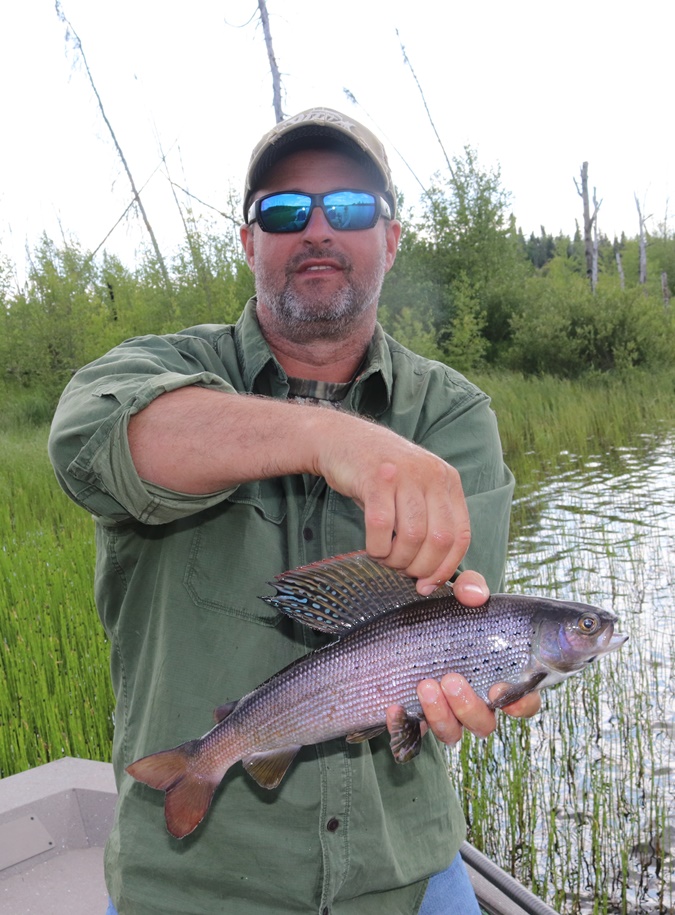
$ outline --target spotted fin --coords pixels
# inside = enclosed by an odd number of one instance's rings
[[[396,763],[407,763],[420,753],[422,739],[419,719],[408,716],[404,708],[400,707],[395,714],[391,731],[391,750]]]
[[[317,630],[336,635],[342,635],[361,626],[382,615],[417,602],[453,596],[451,584],[446,584],[436,590],[430,598],[423,597],[416,591],[415,580],[396,570],[391,569],[369,558],[363,550],[323,560],[280,574],[270,584],[276,588],[277,595],[260,598],[281,612]]]
[[[272,789],[278,786],[301,747],[297,745],[265,752],[255,753],[243,758],[242,764],[251,777],[262,787]]]

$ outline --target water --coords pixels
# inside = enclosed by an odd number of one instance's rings
[[[495,734],[485,787],[465,765],[464,786],[473,793],[468,812],[474,830],[487,817],[480,841],[488,854],[522,879],[566,915],[667,913],[675,911],[675,778],[675,435],[642,436],[633,445],[590,457],[561,453],[557,466],[543,469],[539,478],[520,489],[516,502],[507,579],[510,590],[584,601],[613,609],[620,618],[619,630],[630,634],[628,645],[557,688],[545,692],[543,713],[522,728],[510,722]],[[473,751],[472,762],[478,766],[483,751]]]

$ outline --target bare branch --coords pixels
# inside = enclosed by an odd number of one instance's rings
[[[421,95],[424,106],[430,123],[435,134],[444,156],[450,173],[453,179],[455,179],[455,174],[449,158],[431,115],[424,93],[401,40],[398,30],[395,31],[399,39],[400,45],[402,51],[405,64],[409,67]]]
[[[401,159],[417,182],[425,195],[429,197],[429,192],[404,156],[391,140],[377,124],[375,125],[380,133],[388,142]],[[343,92],[350,102],[363,110],[370,120],[375,123],[369,114],[358,101],[352,92],[347,88],[343,86]]]
[[[258,0],[258,4],[268,57],[273,83],[273,102],[275,113],[276,123],[281,122],[284,118],[281,100],[281,83],[280,74],[274,54],[268,14],[266,4],[266,0]]]
[[[639,221],[639,283],[646,287],[647,277],[646,233],[646,220],[651,217],[643,217],[639,201],[636,193],[634,191],[634,197],[638,213]]]
[[[97,101],[100,112],[107,127],[130,183],[133,197],[132,204],[136,204],[148,231],[158,264],[164,280],[167,292],[171,293],[171,285],[167,269],[154,233],[151,226],[129,167],[111,124],[107,116],[100,96],[96,86],[80,39],[71,22],[65,15],[60,4],[60,0],[56,0],[55,7],[58,18],[66,25],[66,41],[71,40],[83,63],[89,81]]]

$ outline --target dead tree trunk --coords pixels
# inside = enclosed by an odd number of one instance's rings
[[[615,249],[615,257],[617,265],[617,268],[620,280],[620,287],[623,291],[625,288],[625,277],[620,250],[617,245]]]
[[[639,218],[639,283],[646,287],[647,277],[647,265],[646,242],[646,221],[649,217],[643,216],[638,198],[635,192],[634,196]]]
[[[66,41],[72,34],[72,41],[82,60],[89,81],[97,101],[100,112],[107,127],[130,183],[134,202],[137,206],[149,235],[154,252],[168,293],[171,293],[171,285],[167,269],[155,235],[148,218],[129,167],[111,124],[105,112],[102,101],[95,84],[79,37],[62,10],[60,4],[57,0],[56,5],[56,11],[59,18],[67,27]]]
[[[266,0],[258,0],[258,4],[268,57],[273,83],[273,101],[276,123],[281,122],[284,118],[281,100],[281,83],[280,74],[274,54],[268,14],[266,4]]]
[[[592,269],[591,284],[592,292],[595,293],[598,280],[599,238],[597,224],[597,214],[599,207],[597,200],[595,187],[594,190],[593,198],[594,210],[594,214],[592,219],[593,227]]]
[[[588,162],[584,162],[580,171],[581,183],[581,189],[575,178],[574,179],[578,194],[582,197],[584,222],[584,242],[586,265],[586,274],[593,291],[595,291],[594,272],[594,243],[593,239],[594,227],[597,222],[597,214],[602,201],[597,202],[595,188],[593,198],[594,210],[591,216],[588,186]]]
[[[667,272],[661,272],[661,281],[662,295],[664,304],[664,308],[667,310],[670,305],[670,289],[669,289]]]

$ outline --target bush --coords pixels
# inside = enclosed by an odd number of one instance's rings
[[[635,367],[655,367],[672,365],[675,360],[675,321],[659,300],[646,295],[640,287],[623,290],[610,279],[599,285],[594,296],[584,278],[569,274],[563,278],[559,276],[533,277],[524,284],[520,311],[511,318],[512,339],[506,359],[509,367],[531,374],[549,373],[562,377],[575,377],[589,371],[625,371]]]

